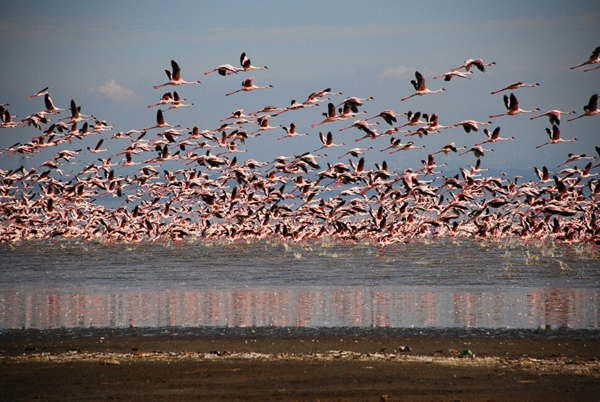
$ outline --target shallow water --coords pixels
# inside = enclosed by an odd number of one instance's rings
[[[257,242],[245,243],[118,244],[84,243],[72,241],[26,243],[21,245],[0,244],[0,329],[109,328],[260,328],[287,327],[320,329],[359,328],[390,328],[571,329],[598,330],[600,325],[600,259],[598,251],[575,245],[529,244],[508,240],[483,242],[435,239],[378,250],[367,245],[329,243],[322,241],[309,244]]]

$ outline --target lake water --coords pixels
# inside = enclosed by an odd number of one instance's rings
[[[102,328],[108,329],[155,328],[275,328],[334,329],[362,328],[433,329],[539,329],[598,330],[600,326],[600,254],[589,245],[560,245],[501,240],[481,242],[467,240],[430,239],[380,250],[369,245],[329,243],[323,240],[312,243],[273,243],[269,242],[205,243],[200,241],[162,244],[149,243],[108,245],[96,242],[58,241],[31,242],[17,245],[0,244],[0,329],[69,329]]]

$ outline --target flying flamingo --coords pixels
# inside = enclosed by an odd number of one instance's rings
[[[565,112],[558,110],[549,110],[543,114],[529,118],[532,120],[542,117],[546,116],[549,118],[550,124],[553,124],[560,125],[560,120],[561,114],[571,115],[577,113],[574,111],[569,112]]]
[[[56,114],[66,109],[57,108],[54,104],[48,93],[46,93],[44,99],[45,103],[46,111],[49,114]]]
[[[381,117],[384,121],[390,125],[393,125],[393,123],[397,122],[397,117],[406,115],[406,113],[403,113],[399,115],[396,115],[393,110],[385,110],[374,116],[365,119],[364,121],[368,121],[374,119],[378,117]]]
[[[150,108],[154,107],[168,104],[172,104],[174,101],[173,96],[171,92],[166,92],[168,93],[163,94],[159,102],[155,104],[149,105],[148,108]]]
[[[326,148],[343,146],[345,145],[344,143],[336,144],[333,143],[333,136],[331,132],[330,130],[325,136],[322,132],[319,132],[319,137],[323,145],[319,148],[312,152],[316,152],[322,149]]]
[[[458,126],[462,126],[465,132],[469,133],[471,131],[477,132],[478,130],[478,125],[489,125],[493,122],[490,121],[486,122],[479,122],[472,120],[466,120],[452,125],[451,127],[453,128]]]
[[[415,96],[422,96],[427,94],[431,94],[444,91],[446,89],[442,88],[432,91],[427,88],[425,79],[420,72],[416,71],[415,74],[416,80],[411,80],[411,84],[412,84],[416,91],[416,92],[409,96],[400,100],[404,101],[411,98]]]
[[[550,139],[549,141],[543,144],[536,146],[536,148],[540,148],[546,145],[554,144],[577,141],[577,140],[578,139],[574,138],[567,140],[562,139],[560,135],[560,130],[557,124],[553,125],[552,130],[548,128],[545,129]]]
[[[454,153],[458,152],[459,148],[457,148],[454,142],[451,142],[442,147],[439,151],[433,153],[433,155],[444,152],[443,153],[447,156],[449,152],[454,152]],[[459,149],[467,149],[464,146]]]
[[[308,136],[308,133],[297,133],[296,130],[296,126],[294,123],[290,123],[290,127],[281,127],[286,131],[286,135],[282,137],[279,137],[278,140],[281,140],[287,138],[298,136]]]
[[[368,151],[373,149],[373,147],[368,147],[366,148],[354,148],[350,150],[344,154],[338,157],[338,159],[340,159],[345,156],[348,155],[354,156],[355,157],[359,157],[359,155],[363,154]]]
[[[191,82],[184,81],[181,77],[181,69],[179,65],[173,60],[171,60],[172,72],[166,69],[165,72],[170,80],[165,83],[158,85],[153,86],[154,89],[156,89],[169,85],[175,86],[187,84],[198,84],[202,83],[199,80]]]
[[[370,129],[368,128],[373,125],[378,125],[379,123],[380,122],[369,123],[368,124],[366,120],[359,120],[361,119],[354,121],[350,126],[344,127],[339,129],[339,131],[344,131],[351,128],[356,128],[360,130],[366,131]]]
[[[49,93],[48,92],[49,87],[45,87],[45,88],[31,95],[27,96],[27,100],[28,99],[35,97],[40,97],[45,95]]]
[[[218,72],[219,75],[224,76],[234,74],[238,74],[238,72],[243,71],[245,70],[242,68],[235,67],[229,64],[225,64],[219,66],[212,70],[205,72],[204,75],[206,75],[210,74],[214,72]]]
[[[461,156],[469,152],[471,152],[476,156],[474,157],[480,158],[484,156],[486,151],[487,152],[492,152],[495,150],[491,149],[484,149],[480,146],[473,146],[473,147],[462,153],[458,155]]]
[[[515,93],[511,93],[509,98],[506,94],[503,98],[505,106],[508,112],[502,114],[494,115],[490,115],[489,118],[495,118],[507,115],[512,116],[523,113],[529,113],[541,110],[538,108],[531,110],[524,110],[519,108],[519,104],[518,100],[514,94]]]
[[[478,58],[479,59],[471,59],[465,60],[465,62],[461,66],[451,69],[451,71],[455,71],[464,68],[469,73],[472,67],[476,67],[478,69],[482,72],[486,71],[485,67],[489,66],[496,65],[496,62],[494,62],[484,63],[482,59]]]
[[[283,127],[282,125],[272,126],[268,124],[270,116],[268,115],[262,115],[257,118],[257,122],[259,126],[259,128],[255,131],[250,134],[255,134],[261,131],[270,130]]]
[[[494,132],[489,132],[489,130],[485,129],[484,128],[484,132],[488,138],[484,141],[479,143],[476,143],[475,146],[479,146],[488,143],[500,141],[506,141],[515,139],[514,135],[508,138],[503,138],[499,136],[500,134],[500,129],[499,125],[498,127],[492,131]]]
[[[226,94],[225,96],[229,96],[239,92],[245,91],[246,92],[255,90],[268,89],[273,87],[272,85],[262,86],[257,86],[253,84],[253,79],[255,78],[246,78],[242,83],[242,88],[232,92]]]
[[[520,88],[529,87],[536,87],[541,85],[539,83],[529,84],[525,84],[522,82],[515,82],[499,90],[492,91],[491,94],[496,94],[506,90],[515,90]]]
[[[312,124],[310,128],[314,128],[320,125],[330,122],[343,120],[345,118],[337,115],[336,107],[332,102],[328,103],[328,112],[323,114],[327,117],[325,119],[318,123]]]
[[[180,125],[171,125],[165,122],[163,113],[161,109],[159,109],[156,116],[157,124],[154,126],[142,130],[145,132],[151,129],[158,128],[173,128],[180,127]]]
[[[588,60],[578,65],[572,67],[569,69],[574,69],[587,65],[591,65],[595,64],[600,63],[600,46],[599,46],[594,49],[594,50]],[[584,72],[586,72],[600,68],[600,66],[599,66],[597,67],[596,67],[584,70]]]
[[[258,70],[268,69],[268,67],[266,66],[260,66],[260,67],[252,65],[250,60],[247,56],[245,52],[243,52],[240,57],[240,63],[242,67],[243,71]]]
[[[583,107],[584,111],[585,112],[581,115],[574,118],[569,119],[568,121],[572,121],[580,118],[586,116],[593,116],[599,113],[598,106],[598,94],[595,94],[590,97],[588,104]]]
[[[457,71],[450,71],[441,75],[432,77],[435,79],[444,78],[444,81],[450,81],[454,77],[459,77],[468,79],[472,79],[466,75],[468,75],[473,73],[472,71],[468,71],[464,73]]]

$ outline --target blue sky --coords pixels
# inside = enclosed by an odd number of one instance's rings
[[[0,103],[9,103],[9,111],[20,118],[44,109],[43,98],[25,98],[48,85],[55,105],[66,109],[73,98],[83,111],[116,126],[114,131],[102,135],[109,150],[103,157],[122,151],[128,143],[123,140],[107,140],[114,132],[145,128],[155,124],[156,109],[147,109],[166,91],[175,90],[195,106],[165,113],[168,123],[214,130],[235,108],[250,112],[267,105],[286,107],[292,99],[303,101],[311,93],[328,87],[344,94],[333,99],[337,104],[347,96],[376,98],[362,107],[370,117],[385,109],[439,114],[439,124],[448,125],[467,119],[487,121],[489,115],[505,112],[502,96],[489,93],[517,81],[541,84],[536,88],[524,88],[514,91],[523,109],[582,111],[592,94],[600,92],[600,70],[586,73],[568,68],[586,60],[599,42],[600,3],[588,1],[514,1],[492,2],[368,1],[284,2],[265,1],[187,2],[113,1],[91,2],[69,1],[24,1],[5,3],[0,18],[0,36],[3,42],[0,60]],[[310,125],[322,120],[326,105],[288,113],[271,119],[271,125],[295,123],[299,131],[310,135],[278,141],[284,130],[268,132],[246,143],[247,154],[236,154],[239,160],[254,159],[267,162],[280,155],[293,155],[319,148],[318,131],[333,131],[335,142],[344,142],[347,146],[326,150],[332,163],[349,148],[374,146],[366,158],[370,164],[384,159],[396,170],[420,167],[427,154],[452,141],[469,147],[486,139],[482,131],[468,134],[458,127],[413,141],[427,148],[391,155],[377,151],[389,146],[389,137],[354,142],[363,134],[356,129],[338,132],[353,121],[330,123],[311,130]],[[598,132],[599,117],[587,117],[568,123],[565,116],[561,125],[563,138],[578,138],[577,142],[534,148],[548,140],[545,130],[550,125],[547,118],[530,121],[531,114],[496,118],[490,129],[501,126],[503,137],[515,136],[516,140],[484,145],[496,151],[485,155],[482,163],[493,171],[533,172],[532,166],[547,166],[553,171],[572,153],[595,155],[594,146],[600,144]],[[472,57],[497,62],[484,73],[476,71],[469,80],[456,78],[449,82],[432,79]],[[220,64],[238,65],[241,52],[246,52],[255,65],[267,65],[270,69],[230,76],[203,75]],[[202,80],[200,85],[155,89],[151,86],[165,82],[171,58],[180,63],[184,80]],[[32,127],[0,130],[0,148],[27,141],[40,133]],[[33,167],[57,153],[55,148],[31,159],[0,156],[0,168]],[[476,161],[471,153],[463,156],[438,154],[435,161],[449,164],[443,169],[446,176],[457,174],[459,166],[470,166]],[[429,89],[447,88],[445,92],[399,101],[414,92],[410,83],[416,69],[425,76]],[[224,94],[240,88],[242,79],[254,76],[256,85],[273,85],[273,89],[238,94],[226,98]],[[72,149],[95,145],[100,137],[94,136],[72,145]],[[379,131],[389,127],[380,119]],[[93,159],[95,155],[82,155],[83,161]],[[245,126],[250,133],[257,126]]]

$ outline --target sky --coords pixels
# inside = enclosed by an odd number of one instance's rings
[[[18,120],[44,109],[43,98],[25,98],[47,86],[56,106],[67,109],[72,98],[84,112],[115,126],[113,131],[102,134],[107,152],[101,155],[81,155],[82,163],[121,152],[128,144],[126,140],[108,140],[115,132],[154,126],[157,109],[146,106],[157,103],[164,92],[175,90],[195,106],[165,112],[166,122],[208,130],[217,128],[232,111],[242,108],[246,114],[268,105],[287,107],[292,100],[304,101],[310,93],[327,88],[344,93],[331,99],[338,105],[345,97],[375,98],[363,104],[361,118],[373,116],[386,109],[438,114],[441,126],[465,120],[489,121],[488,115],[506,112],[501,95],[489,93],[519,81],[540,86],[514,90],[522,109],[561,110],[582,112],[591,95],[600,92],[600,70],[588,72],[569,68],[585,61],[599,44],[600,3],[591,1],[417,1],[313,1],[291,2],[257,1],[109,1],[95,2],[67,1],[24,1],[4,3],[0,19],[1,54],[0,59],[0,100]],[[299,131],[310,135],[277,141],[285,133],[282,129],[266,132],[239,147],[248,151],[230,156],[268,162],[281,155],[295,155],[321,147],[318,132],[332,131],[335,142],[347,145],[322,151],[332,164],[350,148],[373,146],[365,158],[370,164],[384,160],[396,171],[419,168],[423,159],[449,142],[469,147],[486,139],[483,131],[466,133],[459,127],[411,140],[426,148],[392,154],[378,151],[389,146],[390,137],[354,141],[364,135],[356,129],[339,132],[356,119],[325,124],[312,130],[311,124],[321,121],[326,102],[318,107],[288,112],[270,120],[271,125],[294,123]],[[501,126],[501,137],[515,136],[515,140],[483,145],[494,150],[482,157],[482,164],[492,172],[533,176],[533,167],[547,166],[554,173],[569,153],[595,155],[594,146],[600,145],[599,116],[585,117],[572,122],[562,119],[562,137],[579,141],[536,148],[549,140],[545,130],[550,125],[547,117],[531,121],[531,114],[495,118],[489,129]],[[497,62],[484,73],[476,71],[467,79],[455,78],[449,82],[434,78],[472,58]],[[269,69],[224,76],[203,74],[224,63],[239,66],[240,54],[245,51],[255,65],[267,65]],[[435,158],[447,177],[458,173],[458,168],[473,165],[477,159],[470,153],[463,156],[438,154]],[[0,154],[0,169],[38,166],[58,151],[51,148],[36,156],[24,159]],[[0,130],[0,149],[41,134],[33,127]],[[172,58],[182,67],[182,78],[202,84],[154,89],[153,85],[164,83]],[[400,100],[414,92],[411,82],[417,70],[425,76],[428,89],[446,88],[444,92]],[[239,93],[228,97],[224,94],[240,88],[242,80],[252,76],[256,85],[273,85],[267,90]],[[93,136],[71,145],[72,149],[94,146],[100,137]],[[380,118],[379,132],[389,127]],[[249,124],[248,133],[258,128]]]

